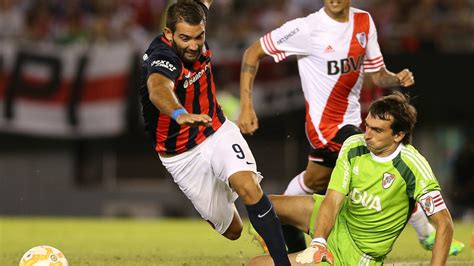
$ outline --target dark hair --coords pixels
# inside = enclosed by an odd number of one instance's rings
[[[176,24],[179,22],[185,22],[191,25],[197,25],[203,22],[206,24],[206,19],[204,11],[202,7],[197,2],[190,0],[178,0],[177,2],[172,4],[168,7],[166,21],[166,25],[173,33],[176,29]]]
[[[411,144],[412,131],[417,120],[417,112],[414,106],[410,104],[410,97],[399,92],[395,90],[395,92],[389,95],[383,97],[373,102],[372,103],[369,108],[369,114],[380,119],[386,120],[390,120],[390,117],[393,117],[393,121],[391,127],[394,134],[401,132],[406,133],[402,141],[403,144]]]

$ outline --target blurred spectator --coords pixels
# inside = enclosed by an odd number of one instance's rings
[[[21,8],[21,7],[16,0],[0,0],[0,40],[5,39],[16,39],[23,33],[25,21],[25,12]]]
[[[52,5],[51,1],[45,0],[38,0],[36,1],[32,1],[32,4],[28,7],[26,15],[26,30],[25,34],[27,39],[34,41],[54,41],[54,36],[52,30],[54,16],[52,12]]]
[[[164,0],[0,0],[0,40],[8,39],[13,40],[24,39],[54,42],[60,44],[68,44],[76,42],[105,42],[121,40],[131,41],[139,50],[145,49],[144,45],[161,31],[164,12],[169,1]],[[378,27],[378,37],[383,51],[397,53],[439,52],[454,53],[472,53],[474,49],[474,2],[469,0],[377,0],[371,1],[353,0],[353,6],[370,11]],[[240,60],[243,47],[247,47],[250,41],[290,19],[307,15],[309,10],[318,10],[322,5],[322,1],[306,0],[222,0],[215,3],[220,12],[212,13],[208,29],[210,42],[217,54],[215,58],[225,60]]]

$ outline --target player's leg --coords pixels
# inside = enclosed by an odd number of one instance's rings
[[[314,200],[312,195],[298,195],[294,196],[286,195],[270,195],[269,197],[282,224],[292,225],[300,231],[308,233],[309,231],[309,224],[313,210]]]
[[[181,190],[192,203],[203,219],[207,221],[217,232],[232,240],[239,238],[243,228],[241,219],[235,208],[234,202],[238,195],[229,187],[227,183],[215,177],[208,155],[212,142],[205,141],[200,145],[189,151],[170,157],[160,157],[163,164]]]
[[[237,240],[241,235],[243,227],[243,224],[239,214],[234,204],[234,210],[233,217],[231,223],[228,228],[222,235],[227,238],[231,240]]]
[[[288,185],[284,193],[286,195],[310,195],[314,193],[319,194],[324,194],[327,187],[330,176],[333,168],[318,164],[310,160],[309,159],[306,169],[302,172],[293,178]]]
[[[272,260],[270,256],[266,255],[261,255],[259,256],[254,257],[248,262],[247,266],[273,266],[275,265]],[[290,261],[291,265],[301,265],[296,262],[296,259],[297,253],[291,253],[293,254],[288,254],[288,257]]]
[[[362,130],[358,127],[351,125],[346,125],[340,129],[336,135],[331,141],[326,148],[317,149],[311,148],[308,158],[307,169],[295,177],[291,180],[284,194],[287,195],[309,195],[314,193],[324,195],[333,169],[335,165],[340,147],[345,140],[352,135],[362,133]],[[304,236],[300,231],[293,227],[288,225],[283,225],[282,228],[286,244],[288,249],[288,253],[297,252],[306,249],[306,242]]]
[[[287,223],[302,231],[309,233],[310,230],[315,226],[310,224],[315,221],[318,210],[323,198],[322,196],[313,196],[306,195],[300,196],[274,195],[270,195],[269,198],[270,198],[279,218],[281,219],[282,223]],[[252,258],[247,265],[259,266],[274,265],[269,255],[263,255]],[[288,254],[288,257],[292,265],[297,265],[296,258],[297,253]],[[319,200],[315,201],[315,197]]]
[[[212,142],[212,148],[207,151],[203,155],[210,159],[213,171],[217,179],[221,180],[236,192],[242,199],[245,204],[248,213],[249,219],[255,229],[262,237],[267,244],[270,254],[277,265],[289,265],[281,229],[281,225],[268,197],[264,194],[259,184],[262,176],[258,174],[255,160],[251,151],[247,143],[241,134],[239,128],[232,122],[226,121],[214,135]]]
[[[273,207],[267,195],[263,193],[259,184],[255,173],[248,171],[242,171],[232,174],[229,178],[229,182],[231,186],[243,200],[247,210],[250,222],[255,229],[260,235],[263,238],[276,265],[290,265],[288,260],[282,232],[281,231],[281,225]]]
[[[307,169],[292,179],[284,193],[286,195],[309,195],[316,193],[324,194],[327,187],[332,170],[332,168],[319,164],[309,160],[307,165]],[[288,253],[292,253],[304,250],[306,247],[306,240],[304,234],[296,228],[288,224],[283,224],[282,229],[288,250]]]

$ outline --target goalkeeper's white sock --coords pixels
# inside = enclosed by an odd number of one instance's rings
[[[284,195],[310,195],[314,193],[314,190],[311,189],[304,184],[304,175],[305,171],[303,171],[292,179],[288,185],[284,193]]]
[[[415,230],[417,234],[418,239],[421,241],[427,238],[431,233],[435,231],[435,229],[430,223],[428,219],[423,211],[421,206],[417,203],[416,202],[417,205],[409,220],[409,222],[413,227]]]

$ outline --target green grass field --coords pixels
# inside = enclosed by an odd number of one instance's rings
[[[236,241],[230,241],[215,233],[206,222],[201,220],[181,219],[156,219],[150,220],[114,219],[39,218],[0,217],[0,266],[17,265],[22,254],[32,247],[39,245],[49,245],[60,249],[66,256],[70,265],[128,265],[204,265],[208,266],[217,265],[245,265],[250,257],[260,254],[261,250],[246,231],[248,224],[246,220],[245,231],[240,239]],[[404,232],[397,241],[394,249],[386,261],[386,265],[427,265],[431,254],[423,250],[417,241],[413,229],[408,225]],[[466,247],[463,253],[448,260],[448,265],[474,265],[474,254],[470,245],[473,232],[473,224],[455,223],[455,237],[465,243]]]

